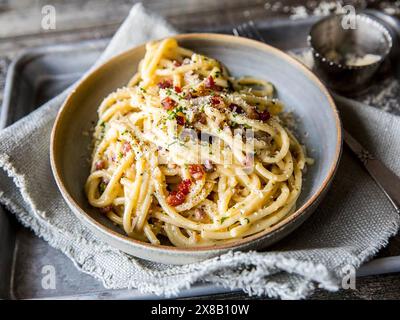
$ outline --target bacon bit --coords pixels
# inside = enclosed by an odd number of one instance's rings
[[[213,172],[215,169],[213,164],[211,160],[207,159],[206,159],[204,163],[204,167],[206,172]]]
[[[177,191],[173,191],[168,195],[167,199],[167,203],[172,206],[177,206],[181,204],[185,201],[185,197],[187,197],[181,192]]]
[[[181,87],[177,86],[174,86],[174,90],[178,93],[181,93],[182,91]]]
[[[193,98],[194,97],[191,92],[186,92],[186,95],[185,93],[184,99],[189,100]]]
[[[194,219],[198,221],[202,221],[206,219],[204,218],[207,218],[207,216],[205,212],[201,209],[200,208],[196,208],[194,212]]]
[[[110,205],[105,207],[99,208],[100,212],[105,214],[111,211],[112,211],[113,207]]]
[[[192,183],[191,179],[186,179],[182,181],[181,181],[178,186],[178,192],[180,192],[186,195],[190,192],[190,187]]]
[[[182,204],[185,200],[187,193],[188,195],[190,191],[190,187],[192,183],[193,182],[189,179],[185,179],[178,184],[177,190],[171,192],[167,198],[167,203],[172,206],[176,206]]]
[[[216,85],[216,84],[212,76],[208,76],[205,80],[204,83],[205,87],[212,90],[220,91],[222,88],[220,86]]]
[[[97,170],[101,170],[105,168],[106,162],[103,160],[98,160],[95,164],[96,171]]]
[[[268,121],[271,117],[270,113],[269,112],[265,110],[266,111],[259,112],[259,120],[260,120],[264,122]]]
[[[224,102],[222,98],[223,97],[217,96],[212,96],[211,99],[211,104],[215,106],[220,106],[224,104]]]
[[[231,111],[236,113],[240,114],[244,113],[244,111],[239,105],[231,103],[228,107]]]
[[[158,87],[162,89],[171,88],[172,86],[172,81],[168,79],[167,80],[163,80],[158,83]]]
[[[206,84],[204,85],[208,88],[211,88],[215,86],[215,82],[212,76],[208,76],[204,83]]]
[[[247,112],[247,116],[249,119],[258,120],[259,118],[259,114],[254,106],[252,106]]]
[[[205,114],[204,113],[200,113],[198,116],[198,122],[202,124],[206,124],[207,122],[207,118]]]
[[[162,105],[165,110],[169,110],[173,109],[176,105],[176,102],[172,99],[169,97],[165,97],[167,98],[164,98],[161,102]]]
[[[188,170],[189,168],[189,172],[191,175],[195,180],[201,180],[204,174],[205,173],[202,165],[189,165]]]
[[[122,147],[122,151],[124,156],[130,151],[131,151],[131,146],[129,142],[124,142]]]
[[[177,124],[183,126],[185,123],[185,117],[180,115],[177,115],[176,118]]]
[[[174,60],[173,63],[174,66],[177,67],[181,66],[183,64],[181,62]]]

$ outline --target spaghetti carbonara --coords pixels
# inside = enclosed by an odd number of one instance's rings
[[[289,130],[285,128],[278,115],[282,110],[282,103],[274,98],[274,88],[270,82],[250,77],[232,78],[222,64],[216,60],[180,47],[175,39],[170,38],[163,41],[147,43],[145,56],[138,66],[138,71],[124,88],[119,89],[105,98],[98,109],[99,120],[94,132],[94,147],[91,169],[85,188],[89,202],[122,228],[130,237],[155,244],[171,244],[178,247],[192,247],[215,245],[237,240],[269,229],[293,212],[302,187],[302,173],[306,160],[302,147]]]

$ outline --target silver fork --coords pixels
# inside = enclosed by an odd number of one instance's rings
[[[358,158],[364,166],[367,171],[375,181],[393,205],[396,211],[400,214],[400,178],[388,168],[378,159],[377,159],[369,152],[355,139],[343,128],[343,138],[346,144]],[[252,20],[239,25],[232,30],[233,34],[236,36],[240,36],[260,41],[261,42],[266,42]]]
[[[248,20],[250,21],[241,24],[234,28],[233,29],[232,31],[235,36],[240,36],[248,38],[257,40],[262,42],[266,42],[265,40],[257,28],[252,20]]]

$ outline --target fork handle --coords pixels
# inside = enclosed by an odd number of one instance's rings
[[[344,140],[347,146],[355,153],[366,169],[371,176],[382,190],[393,205],[398,213],[400,214],[400,178],[388,168],[379,160],[377,159],[358,143],[358,141],[351,136],[345,129],[344,131]]]
[[[371,176],[386,195],[393,205],[398,213],[400,214],[400,178],[397,176],[380,161],[377,159],[368,159],[364,165],[367,170]]]

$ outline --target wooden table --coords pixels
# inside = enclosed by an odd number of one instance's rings
[[[81,41],[85,39],[104,38],[110,37],[127,15],[133,3],[138,1],[120,0],[36,0],[0,0],[0,103],[1,103],[6,71],[11,60],[23,49],[29,47]],[[318,6],[320,1],[283,0],[279,1],[251,0],[244,1],[236,0],[186,0],[144,0],[144,6],[156,13],[162,15],[175,27],[180,30],[196,30],[227,25],[236,25],[251,19],[256,21],[292,15],[296,7],[305,5],[308,13],[312,12]],[[318,290],[309,299],[400,299],[400,274],[394,274],[382,275],[357,278],[357,290],[344,290],[334,293]],[[353,4],[358,7],[372,7],[389,10],[394,13],[399,14],[400,8],[395,6],[394,1],[380,1],[354,0],[344,2]],[[53,5],[56,10],[56,30],[43,30],[41,26],[42,15],[41,10],[47,4]],[[400,254],[400,234],[391,240],[389,245],[380,252],[379,256],[391,256]],[[250,299],[245,295],[236,293],[205,297],[216,299]]]

